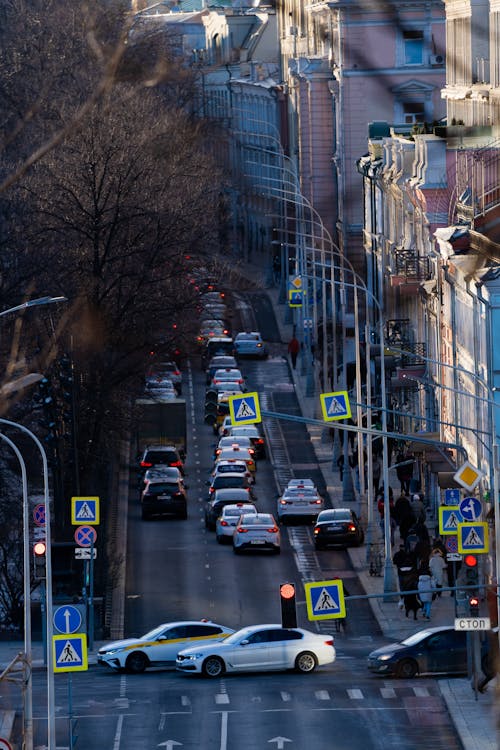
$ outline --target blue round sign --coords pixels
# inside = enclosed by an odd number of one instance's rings
[[[62,634],[70,634],[78,631],[82,623],[82,616],[80,611],[77,607],[70,605],[64,605],[59,607],[54,611],[53,618],[53,623],[56,630]]]
[[[482,505],[481,501],[477,498],[473,497],[467,497],[460,501],[459,508],[460,512],[465,522],[472,522],[477,520],[481,517],[482,511]]]

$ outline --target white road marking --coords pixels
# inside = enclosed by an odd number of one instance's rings
[[[355,700],[360,700],[364,698],[362,691],[359,689],[348,689],[347,692],[350,699]]]
[[[427,688],[425,687],[413,687],[413,690],[415,694],[415,696],[420,697],[429,697],[429,692]]]
[[[315,691],[315,696],[317,700],[330,700],[330,696],[328,691],[326,690],[317,690],[319,691]]]
[[[229,697],[227,693],[219,693],[215,695],[215,702],[218,704],[227,704],[230,702]]]
[[[385,687],[387,688],[380,688],[381,696],[384,698],[394,698],[396,697],[396,693],[395,689],[390,687]]]

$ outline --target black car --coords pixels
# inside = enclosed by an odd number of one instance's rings
[[[321,549],[329,545],[348,546],[358,546],[362,544],[364,540],[364,533],[359,520],[355,512],[348,508],[327,509],[319,513],[313,531],[315,545],[316,549]]]
[[[177,448],[172,445],[167,446],[160,445],[156,446],[150,446],[145,449],[140,462],[140,467],[143,472],[149,469],[160,465],[173,467],[177,467],[183,476],[185,472],[183,458]]]
[[[217,489],[213,494],[210,500],[208,500],[205,506],[205,527],[211,530],[215,530],[216,525],[216,521],[225,505],[233,504],[254,502],[248,491],[244,489],[235,488]]]
[[[439,673],[458,674],[467,674],[467,633],[463,631],[455,631],[452,625],[425,629],[417,632],[401,642],[390,644],[369,653],[367,665],[370,671],[382,675],[393,675],[403,678],[412,678],[419,674]]]
[[[182,481],[173,479],[154,479],[148,481],[141,497],[142,520],[146,520],[155,515],[174,515],[182,519],[187,519],[187,495]]]

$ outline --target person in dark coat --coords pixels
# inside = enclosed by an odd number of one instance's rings
[[[403,593],[403,600],[406,617],[408,617],[409,612],[413,612],[414,620],[418,620],[417,615],[418,611],[421,607],[420,601],[416,593]],[[402,581],[401,590],[403,592],[416,592],[418,581],[418,577],[415,568],[413,568],[404,577]]]
[[[298,340],[294,335],[290,341],[288,345],[288,352],[290,355],[292,367],[295,371],[296,367],[297,357],[300,350],[300,344]]]
[[[406,495],[401,495],[395,503],[395,516],[399,526],[401,539],[405,542],[411,528],[414,525],[415,519],[409,499]]]
[[[396,464],[402,463],[405,465],[397,466],[396,470],[397,476],[401,484],[401,493],[407,495],[410,491],[410,483],[413,475],[413,456],[407,453],[400,452],[397,456],[396,460]],[[405,463],[403,463],[408,461],[412,461],[411,463]]]

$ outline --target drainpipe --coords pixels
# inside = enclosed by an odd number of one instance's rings
[[[453,371],[453,380],[454,396],[453,400],[454,406],[454,413],[455,423],[457,422],[458,408],[458,390],[457,364],[455,340],[456,322],[456,295],[454,279],[448,274],[448,266],[446,263],[443,267],[445,281],[450,285],[451,317],[451,329],[453,338],[452,343]],[[455,428],[454,442],[458,444],[458,427]]]

